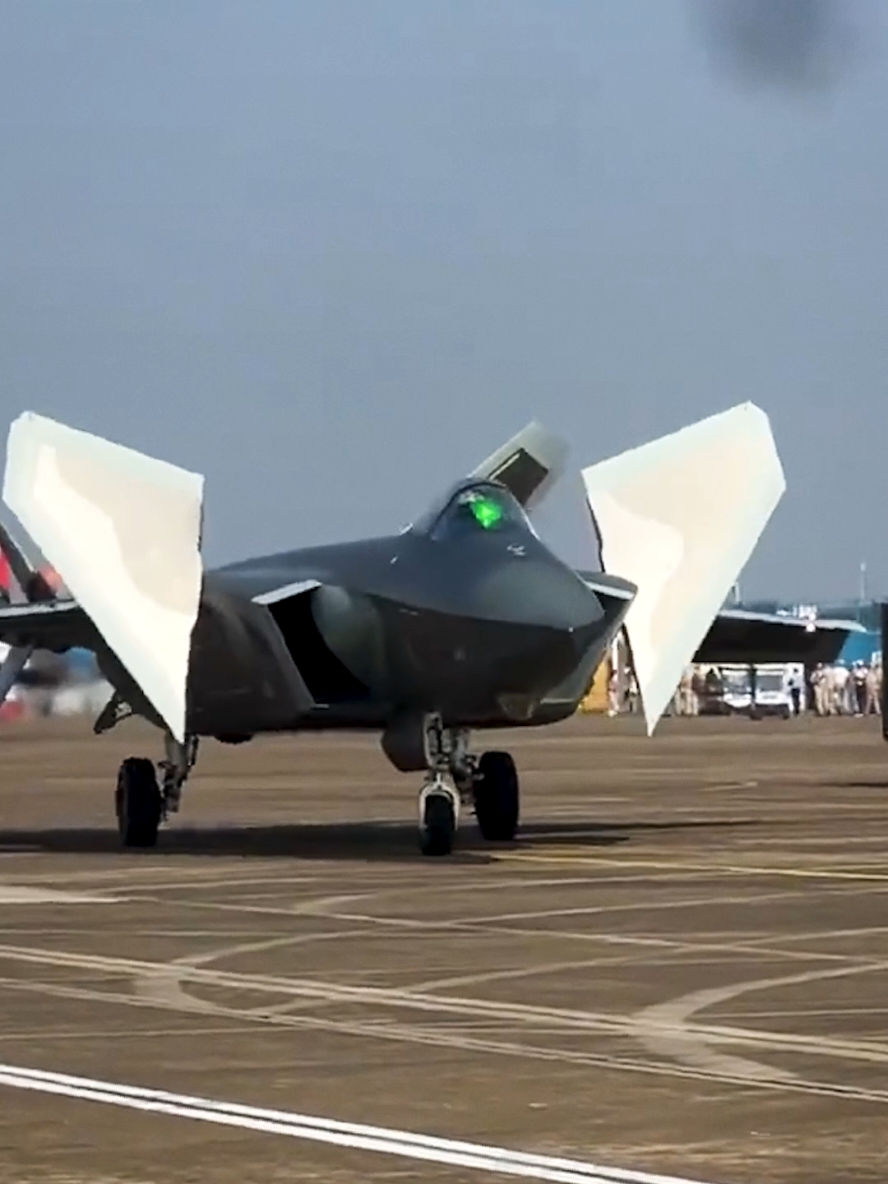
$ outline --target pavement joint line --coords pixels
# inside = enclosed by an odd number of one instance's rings
[[[535,1154],[456,1139],[431,1136],[384,1127],[345,1122],[274,1109],[255,1107],[69,1075],[0,1064],[0,1086],[61,1096],[256,1131],[446,1165],[565,1184],[696,1184],[687,1178],[605,1167],[580,1160]]]
[[[681,872],[687,871],[714,874],[724,874],[811,879],[828,879],[875,882],[888,882],[888,873],[839,870],[794,868],[719,864],[689,863],[673,861],[639,860],[612,860],[591,856],[569,853],[562,855],[539,855],[521,852],[502,852],[492,855],[493,860],[505,862],[522,862],[555,865],[592,866],[617,869],[632,868]]]

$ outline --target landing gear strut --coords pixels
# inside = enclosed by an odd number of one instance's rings
[[[179,810],[182,788],[196,760],[198,742],[196,737],[189,736],[183,745],[167,734],[165,738],[165,758],[157,767],[147,758],[129,757],[120,765],[115,796],[115,806],[121,842],[127,847],[148,848],[156,845],[160,823]]]
[[[168,732],[165,736],[165,758],[159,765],[164,820],[172,813],[177,813],[180,805],[182,788],[197,759],[198,741],[197,736],[187,736],[184,743],[179,743]]]
[[[429,715],[423,721],[423,745],[428,772],[419,796],[419,818],[421,853],[431,856],[448,855],[452,851],[463,797],[469,790],[474,770],[467,749],[467,734],[462,730],[445,728],[439,715]]]
[[[444,727],[439,715],[429,715],[424,722],[424,750],[428,773],[419,798],[420,843],[423,854],[435,856],[447,855],[452,851],[459,819],[461,805],[473,804],[481,835],[488,841],[511,841],[517,832],[519,813],[519,783],[514,761],[509,753],[492,751],[477,758],[467,750],[469,735],[466,729]]]

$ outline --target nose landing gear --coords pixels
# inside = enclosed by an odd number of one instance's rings
[[[458,824],[462,799],[469,798],[474,774],[474,762],[467,749],[468,734],[465,730],[446,728],[438,714],[425,716],[423,723],[423,749],[425,762],[428,772],[419,796],[419,819],[420,847],[423,855],[442,856],[451,854]]]
[[[477,758],[468,751],[468,729],[446,728],[438,715],[429,715],[424,722],[424,748],[428,774],[419,796],[419,825],[421,850],[424,855],[439,856],[450,854],[453,848],[462,805],[473,805],[481,834],[488,841],[511,841],[516,835],[519,816],[519,783],[514,760],[509,753],[490,751]]]

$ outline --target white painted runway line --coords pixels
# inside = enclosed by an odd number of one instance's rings
[[[9,1065],[0,1064],[0,1086],[97,1102],[145,1112],[164,1114],[269,1134],[273,1134],[463,1168],[565,1184],[704,1184],[683,1178],[600,1166],[584,1161],[526,1153],[481,1144],[361,1124],[343,1122],[279,1110],[260,1108]]]

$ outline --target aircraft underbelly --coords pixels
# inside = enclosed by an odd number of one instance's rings
[[[439,711],[451,718],[497,717],[524,719],[547,693],[575,670],[600,630],[598,622],[573,630],[453,615],[417,608],[393,601],[376,602],[385,632],[390,696],[399,706]]]

